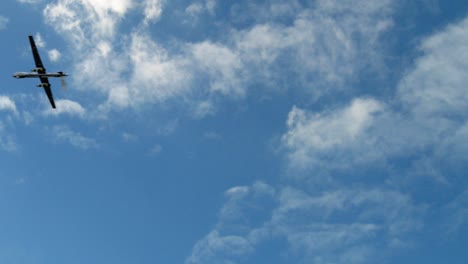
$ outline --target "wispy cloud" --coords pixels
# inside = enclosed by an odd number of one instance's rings
[[[48,106],[47,105],[47,110],[44,111],[44,114],[51,116],[68,115],[73,116],[84,117],[86,110],[77,102],[69,100],[61,99],[62,100],[57,100],[56,103],[57,108],[56,109],[52,109]]]
[[[455,197],[452,201],[445,206],[443,213],[448,215],[449,217],[445,222],[446,230],[448,234],[453,235],[457,234],[463,227],[468,225],[468,209],[466,205],[468,204],[468,188],[460,194]]]
[[[6,28],[9,21],[9,19],[3,16],[0,16],[0,30],[2,30]]]
[[[359,207],[359,203],[367,204],[376,202],[375,206],[363,210],[366,216],[384,214],[391,219],[393,212],[414,212],[416,217],[426,209],[423,205],[393,210],[400,204],[412,204],[410,197],[396,191],[366,190],[349,196],[352,192],[341,190],[344,182],[349,176],[367,186],[382,186],[383,182],[395,188],[410,184],[417,185],[430,179],[432,185],[439,192],[455,197],[445,205],[426,208],[433,214],[441,216],[442,223],[448,223],[439,236],[444,236],[445,231],[452,232],[466,225],[468,218],[462,205],[466,199],[466,181],[460,180],[465,174],[467,161],[468,117],[467,113],[468,105],[468,92],[466,88],[468,67],[465,42],[468,38],[467,18],[421,41],[420,48],[421,54],[396,86],[397,96],[390,101],[362,98],[352,100],[348,105],[319,112],[314,112],[295,107],[290,111],[287,123],[288,132],[284,134],[282,144],[287,150],[290,166],[305,170],[307,179],[329,182],[326,188],[314,186],[319,190],[329,190],[328,194],[320,198],[319,204],[329,204],[334,206],[324,211],[326,218],[329,213],[342,208],[348,202]],[[383,225],[388,232],[384,237],[389,238],[389,245],[400,246],[406,244],[393,232],[417,230],[423,227],[420,222],[406,222],[411,218],[392,219],[386,224],[369,221],[376,229],[353,230],[352,233],[371,235],[365,239],[381,237]],[[306,194],[287,194],[284,211],[293,211],[299,208],[311,206],[317,202]],[[314,232],[314,236],[292,236],[290,241],[303,241],[301,248],[306,249],[308,245],[321,245],[312,238],[322,235]],[[363,178],[370,173],[360,173],[364,170],[375,170],[382,177],[376,182],[371,183]],[[357,247],[363,249],[362,244],[342,245],[348,248]],[[366,252],[370,253],[374,250],[366,246]],[[352,237],[345,236],[347,241],[353,241]],[[340,234],[345,234],[349,231],[341,230]],[[416,203],[425,204],[424,199]],[[318,252],[324,252],[323,248],[318,248]],[[333,230],[340,229],[332,224]],[[333,248],[326,244],[324,248]],[[332,261],[339,263],[339,258]]]
[[[80,133],[76,132],[65,126],[56,126],[51,130],[52,134],[55,138],[56,141],[60,142],[64,142],[69,144],[79,149],[86,150],[93,149],[97,149],[99,148],[99,144],[94,139],[84,136]]]
[[[19,148],[19,147],[14,136],[9,133],[8,132],[6,126],[4,122],[0,120],[0,150],[2,150],[10,152],[16,152]]]
[[[468,222],[467,211],[462,207],[466,200],[466,181],[462,179],[466,171],[468,143],[468,92],[466,88],[468,65],[466,43],[468,36],[468,18],[421,41],[420,50],[421,54],[396,85],[396,96],[390,100],[385,98],[357,97],[342,105],[317,111],[296,107],[291,108],[286,124],[287,131],[282,138],[281,144],[286,150],[289,166],[302,171],[305,178],[285,180],[292,185],[272,187],[273,191],[262,196],[251,186],[239,186],[226,191],[226,203],[221,208],[218,221],[213,229],[195,245],[186,263],[231,263],[241,262],[253,255],[265,241],[287,241],[288,262],[323,263],[371,263],[382,262],[387,254],[399,248],[405,248],[418,241],[415,235],[432,227],[425,226],[427,214],[443,215],[442,222],[451,224],[449,231],[458,230]],[[400,190],[403,184],[419,184],[418,179],[406,179],[417,174],[432,181],[434,188],[455,198],[442,206],[428,206],[425,200],[414,193],[409,194]],[[329,1],[316,1],[326,17],[345,16],[355,3],[351,1]],[[360,1],[361,9],[353,12],[372,13],[382,7],[378,2]],[[340,59],[341,62],[349,62],[351,72],[343,71],[345,80],[346,75],[357,69],[353,65],[363,61]],[[266,36],[272,34],[269,28],[256,28]],[[269,211],[260,217],[254,212],[261,208]],[[353,46],[353,41],[343,41],[343,49]],[[342,183],[352,176],[354,181],[351,186]],[[327,84],[341,84],[331,76]],[[253,41],[248,47],[270,42]],[[263,59],[275,60],[268,51]],[[335,74],[343,69],[339,65],[336,72],[330,70],[330,74]],[[227,249],[239,254],[227,254]],[[317,180],[326,183],[317,185]],[[340,30],[335,32],[338,39]],[[382,24],[382,29],[390,25]],[[265,38],[273,43],[273,38]],[[238,243],[228,243],[232,239]],[[364,177],[376,177],[371,180]],[[375,171],[377,175],[368,172]]]
[[[53,50],[49,50],[48,53],[49,59],[54,62],[57,62],[61,57],[61,53],[56,49],[51,49]]]
[[[256,245],[264,236],[260,235],[263,224],[271,213],[271,205],[272,195],[276,191],[270,186],[262,182],[258,182],[251,186],[243,186],[233,187],[225,192],[226,202],[220,212],[219,216],[219,220],[214,229],[209,232],[206,236],[198,241],[193,248],[191,255],[186,259],[186,263],[194,264],[199,263],[229,263],[247,259],[255,250]],[[239,222],[240,218],[246,222]]]
[[[18,2],[22,3],[35,4],[42,2],[44,0],[15,0]]]
[[[375,160],[380,157],[381,153],[376,153],[375,149],[377,139],[370,135],[370,131],[374,125],[375,117],[385,109],[384,105],[376,100],[370,99],[357,99],[343,109],[322,113],[309,113],[296,107],[293,108],[289,114],[287,123],[288,127],[288,131],[283,137],[283,143],[286,148],[291,150],[290,159],[294,166],[305,167],[317,167],[324,166],[329,168],[330,163],[336,164],[337,167],[348,168],[348,165],[353,164],[362,160],[366,162]]]
[[[149,149],[148,153],[150,154],[148,155],[156,156],[160,154],[163,150],[163,147],[159,144],[157,144],[155,145]]]
[[[162,8],[164,0],[145,0],[144,5],[145,5],[144,10],[145,20],[144,18],[144,23],[155,22],[159,19],[161,15],[163,10]]]
[[[211,232],[205,237],[202,240],[198,241],[194,248],[191,256],[184,262],[188,264],[207,263],[236,263],[229,260],[231,259],[243,259],[247,255],[253,252],[253,247],[247,239],[241,236],[229,235],[221,235],[217,230]],[[221,255],[225,257],[220,257]]]
[[[40,48],[44,48],[46,46],[46,42],[43,40],[42,35],[38,32],[37,32],[34,37],[35,42],[36,46]]]
[[[219,221],[214,229],[194,246],[191,256],[187,259],[186,263],[235,263],[249,258],[263,243],[285,239],[290,250],[288,259],[312,263],[362,263],[370,263],[410,241],[410,237],[422,228],[422,217],[426,207],[415,205],[411,198],[394,190],[374,189],[340,189],[313,196],[304,190],[288,187],[283,187],[277,190],[271,186],[261,183],[257,183],[251,186],[235,187],[226,192],[227,200],[221,211]]]
[[[126,132],[125,131],[122,135],[122,138],[124,142],[134,142],[138,140],[138,136],[134,134]]]
[[[4,96],[0,95],[0,110],[9,111],[14,112],[12,113],[17,113],[17,110],[15,102],[7,96]]]
[[[196,1],[187,6],[185,10],[185,13],[190,16],[194,19],[196,20],[200,16],[207,13],[211,15],[214,15],[217,4],[216,0],[207,0],[203,1]]]

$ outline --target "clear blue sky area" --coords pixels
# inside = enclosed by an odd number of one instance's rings
[[[118,0],[10,0],[0,2],[0,83],[0,264],[128,264],[181,263],[186,264],[283,263],[314,264],[437,263],[468,264],[468,164],[468,1],[406,0],[256,0],[252,1],[186,0]],[[57,109],[52,109],[38,79],[14,79],[12,74],[35,68],[27,35],[33,35],[47,71],[69,72],[66,90],[61,89],[61,79],[50,79]]]

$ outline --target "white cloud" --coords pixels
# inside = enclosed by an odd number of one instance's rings
[[[138,140],[138,136],[131,133],[125,132],[122,135],[122,140],[123,138],[124,142],[134,142]]]
[[[74,101],[63,99],[61,100],[57,100],[56,103],[57,108],[53,109],[49,107],[45,110],[44,114],[52,116],[66,115],[82,117],[85,115],[86,111],[79,103]]]
[[[218,92],[222,94],[237,97],[241,97],[245,95],[245,88],[242,83],[240,72],[243,67],[241,60],[238,55],[228,48],[219,44],[208,42],[204,42],[195,44],[190,47],[196,64],[201,68],[203,72],[207,73],[211,81],[210,88],[212,92]]]
[[[288,132],[284,134],[282,142],[294,167],[301,165],[310,169],[306,173],[308,178],[319,178],[323,181],[333,181],[325,187],[329,190],[319,198],[315,198],[303,190],[284,190],[280,206],[273,218],[279,220],[274,223],[289,223],[286,234],[296,250],[304,253],[310,261],[341,263],[346,256],[352,256],[357,263],[366,263],[379,250],[365,242],[377,238],[385,238],[389,247],[399,247],[407,245],[404,236],[423,228],[421,220],[411,221],[424,213],[426,206],[415,206],[410,197],[395,191],[384,191],[380,188],[368,190],[344,190],[341,184],[329,179],[353,177],[360,179],[359,184],[369,186],[382,184],[362,180],[379,162],[377,173],[386,184],[400,187],[405,184],[426,183],[428,177],[437,191],[455,196],[451,203],[441,207],[430,207],[431,213],[442,217],[447,232],[455,233],[468,223],[467,211],[462,206],[466,201],[466,188],[462,188],[466,171],[468,144],[468,93],[466,89],[468,65],[466,55],[466,41],[468,37],[468,18],[422,40],[420,47],[421,55],[398,83],[396,98],[388,103],[371,99],[356,99],[346,106],[316,113],[295,107],[290,112],[288,119]],[[347,225],[336,225],[334,215],[338,212],[345,212],[352,209],[358,223],[367,223],[373,226]],[[307,211],[307,219],[324,218],[324,222],[304,233],[297,223],[301,218],[297,211]],[[344,249],[356,248],[362,251],[344,253]],[[332,173],[336,167],[347,168],[339,173]],[[314,185],[317,190],[324,190],[323,185]],[[357,167],[364,164],[365,173]],[[320,260],[312,252],[319,252]],[[339,254],[329,249],[340,249]],[[324,176],[324,170],[330,174]],[[419,181],[422,176],[427,179]]]
[[[195,118],[199,118],[199,119],[203,118],[207,116],[214,115],[216,112],[216,108],[214,104],[215,103],[210,100],[203,100],[205,101],[198,102],[194,107],[192,114]]]
[[[230,198],[238,196],[242,196],[241,197],[249,192],[249,188],[246,186],[236,186],[238,187],[233,187],[226,191],[226,195],[230,197]]]
[[[19,148],[14,136],[9,134],[7,131],[6,126],[3,121],[0,120],[0,149],[3,150],[10,152],[14,152],[18,150],[18,148]]]
[[[369,131],[374,125],[375,116],[384,110],[383,104],[373,99],[356,99],[348,106],[343,109],[329,112],[313,114],[295,107],[289,113],[287,122],[288,132],[283,136],[282,140],[285,147],[290,150],[290,159],[294,166],[305,167],[309,167],[320,166],[325,161],[331,157],[337,157],[331,163],[338,163],[337,166],[342,166],[347,167],[346,161],[352,163],[352,158],[357,162],[362,161],[374,160],[380,155],[372,151],[376,145],[376,139],[369,136]],[[343,152],[351,154],[342,158]]]
[[[23,3],[34,4],[42,2],[42,0],[17,0],[18,2]]]
[[[145,18],[144,22],[146,23],[151,22],[155,22],[159,19],[162,14],[163,0],[146,0],[144,3],[145,6],[144,11]]]
[[[161,101],[179,95],[183,95],[190,91],[189,82],[191,78],[191,73],[186,71],[186,62],[184,58],[170,57],[166,50],[151,39],[148,34],[136,34],[132,34],[131,45],[129,52],[133,67],[132,72],[132,78],[131,82],[133,87],[142,87],[138,90],[132,90],[134,97],[138,100],[143,102],[156,101]]]
[[[6,96],[1,96],[0,94],[0,110],[6,111],[10,111],[14,113],[17,113],[17,110],[15,102],[8,97]]]
[[[447,214],[449,217],[446,222],[446,229],[449,234],[457,234],[464,226],[468,225],[468,210],[467,206],[468,200],[468,189],[467,189],[457,196],[449,203],[445,206],[444,210],[444,214]]]
[[[220,235],[218,231],[212,231],[204,238],[197,243],[194,247],[192,255],[187,259],[185,263],[191,264],[204,263],[234,263],[229,261],[230,258],[237,257],[242,257],[252,252],[253,249],[248,240],[243,237],[239,236],[224,236]],[[220,258],[219,254],[224,256]]]
[[[203,136],[204,138],[210,140],[221,140],[223,138],[220,134],[213,131],[208,131],[203,134]]]
[[[255,251],[255,247],[258,240],[263,237],[261,226],[271,213],[269,203],[276,191],[270,186],[262,182],[258,182],[250,186],[240,186],[231,188],[225,192],[227,200],[220,212],[219,219],[215,229],[211,230],[206,236],[198,241],[193,248],[191,256],[186,259],[186,263],[235,263],[235,260],[245,259]],[[251,216],[253,212],[256,216]],[[259,230],[252,230],[257,228],[258,226]],[[249,219],[250,217],[255,219]]]
[[[56,49],[51,49],[53,50],[48,51],[48,55],[50,60],[53,62],[57,62],[61,57],[61,53]]]
[[[11,152],[15,152],[17,151],[19,147],[14,137],[12,136],[0,136],[0,148],[6,151]]]
[[[271,19],[240,30],[227,25],[224,31],[232,33],[223,39],[209,39],[192,43],[186,43],[176,39],[175,45],[186,49],[176,53],[153,40],[146,22],[158,20],[162,13],[163,1],[149,0],[137,6],[128,1],[113,2],[60,0],[53,4],[48,4],[44,12],[47,22],[63,35],[67,36],[76,49],[75,65],[74,70],[80,78],[75,81],[84,89],[95,89],[106,95],[107,99],[97,110],[105,110],[133,108],[177,98],[184,98],[183,102],[190,107],[194,105],[209,106],[200,108],[196,117],[202,117],[213,113],[219,98],[244,98],[251,87],[276,87],[288,83],[284,78],[291,75],[301,87],[315,87],[311,93],[316,96],[328,93],[327,89],[344,89],[344,84],[353,79],[360,70],[378,68],[379,58],[376,54],[380,49],[377,41],[391,25],[392,4],[388,1],[373,2],[361,0],[357,5],[335,3],[329,4],[321,3],[313,7],[303,6],[297,2],[289,4],[274,2],[261,6],[254,10],[247,9],[246,12],[253,12],[259,8],[272,15]],[[146,17],[128,33],[120,32],[116,35],[119,23],[133,6]],[[212,14],[216,7],[216,0],[193,2],[186,12],[197,13],[203,10]],[[274,18],[287,15],[294,22],[290,25],[275,23]],[[98,80],[92,83],[86,83],[82,80]],[[108,76],[104,80],[97,76]],[[361,65],[358,70],[354,65]]]
[[[214,14],[216,6],[217,6],[217,0],[206,0],[205,3],[205,7],[206,9],[210,14]]]
[[[47,22],[56,28],[59,32],[67,34],[72,39],[72,43],[78,48],[84,47],[102,39],[108,39],[114,37],[116,26],[120,19],[129,11],[132,6],[132,0],[111,1],[95,0],[60,0],[55,3],[48,4],[43,12]]]
[[[421,47],[423,54],[398,85],[397,101],[387,103],[370,98],[357,98],[345,106],[316,113],[295,107],[290,111],[287,122],[288,132],[283,135],[282,142],[287,149],[293,166],[313,167],[308,177],[324,177],[322,171],[332,171],[336,168],[347,168],[340,174],[331,174],[335,177],[359,173],[354,165],[360,164],[368,168],[380,160],[406,159],[415,165],[401,168],[401,175],[391,176],[387,183],[391,185],[394,177],[404,178],[416,168],[420,174],[434,178],[437,184],[452,184],[465,175],[468,146],[468,104],[466,87],[468,66],[466,58],[467,19],[423,41]],[[384,255],[411,244],[413,235],[424,229],[423,218],[427,209],[438,210],[415,202],[410,196],[388,187],[371,187],[382,183],[359,182],[368,189],[343,187],[338,183],[316,186],[308,190],[306,181],[299,179],[300,188],[280,187],[270,199],[278,201],[263,224],[250,220],[256,216],[249,208],[265,208],[264,204],[254,199],[249,186],[235,187],[226,192],[227,201],[221,209],[217,226],[196,244],[187,263],[219,262],[235,263],[251,256],[263,242],[285,237],[289,248],[287,256],[294,256],[307,263],[377,263]],[[448,221],[449,231],[459,230],[466,225],[468,217],[463,205],[467,198],[466,191],[457,196],[442,212]],[[234,236],[245,245],[249,245],[249,250],[243,250],[240,255],[228,255],[213,242],[222,243],[222,238]],[[252,47],[271,42],[270,46],[278,45],[274,37],[268,37],[264,42],[246,41],[244,45]],[[452,173],[451,178],[439,174],[444,162]],[[335,2],[318,2],[328,12],[342,12],[339,10],[329,11],[328,7]],[[381,177],[385,180],[390,166],[384,166]],[[258,29],[265,36],[272,35],[269,28]],[[361,7],[365,10],[377,8],[373,3]],[[344,8],[351,3],[344,1]],[[454,172],[458,166],[461,172]],[[264,57],[269,61],[273,57]]]
[[[46,45],[45,41],[43,40],[42,35],[38,32],[37,32],[34,37],[35,43],[38,48],[44,48]]]
[[[79,149],[86,150],[99,148],[98,144],[94,139],[84,136],[80,133],[76,132],[65,126],[56,126],[51,131],[56,140],[60,142],[65,142]]]
[[[424,55],[417,59],[413,69],[402,80],[398,88],[400,99],[419,117],[426,119],[438,119],[445,116],[456,115],[465,117],[468,106],[468,92],[465,88],[468,78],[465,73],[468,68],[468,58],[466,44],[468,40],[468,18],[458,23],[450,26],[443,31],[428,38],[423,41],[420,48]]]
[[[289,253],[282,252],[283,257],[309,263],[374,263],[380,257],[396,249],[397,240],[401,246],[422,228],[422,218],[426,207],[415,205],[411,198],[396,191],[380,189],[339,189],[314,195],[309,194],[305,191],[290,187],[283,187],[278,190],[264,183],[257,183],[251,186],[233,187],[226,192],[227,200],[221,211],[216,228],[211,231],[194,246],[191,257],[187,258],[186,263],[236,263],[247,259],[265,243],[278,240],[287,241]],[[264,210],[260,222],[258,211]]]
[[[188,6],[185,10],[185,13],[190,16],[194,18],[196,18],[206,12],[211,15],[214,15],[217,4],[216,0],[206,0],[202,2],[200,1],[194,2]]]
[[[444,163],[452,168],[462,168],[467,160],[462,153],[468,150],[468,92],[466,88],[468,65],[467,49],[465,44],[468,39],[468,18],[422,41],[421,46],[422,55],[415,60],[414,67],[410,69],[398,84],[396,100],[389,104],[372,99],[356,99],[348,106],[319,113],[312,113],[304,109],[292,108],[288,120],[288,131],[283,137],[283,144],[288,150],[289,156],[294,166],[330,168],[339,167],[347,168],[360,162],[369,164],[378,160],[387,161],[393,158],[412,157],[413,161],[412,170],[417,170],[409,173],[415,175],[426,175],[441,183],[447,182],[437,169],[430,165],[437,161],[439,167]]]
[[[185,12],[189,15],[192,16],[197,16],[203,12],[204,8],[204,7],[201,3],[197,2],[191,4],[186,8]]]
[[[4,29],[6,28],[9,21],[9,19],[5,17],[1,16],[0,17],[0,30]]]
[[[149,154],[152,155],[154,155],[155,156],[160,154],[163,150],[162,146],[158,144],[154,145],[149,151]]]

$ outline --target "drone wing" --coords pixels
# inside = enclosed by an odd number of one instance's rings
[[[38,73],[46,73],[46,69],[44,67],[41,59],[37,48],[34,40],[33,36],[29,36],[30,45],[31,45],[32,52],[34,59],[36,67]]]
[[[49,84],[48,78],[42,77],[40,79],[44,89],[45,93],[46,93],[52,107],[52,108],[56,108],[52,92],[50,86],[51,88],[50,82]]]
[[[33,56],[34,58],[37,73],[41,74],[45,74],[46,73],[46,69],[44,67],[41,59],[36,45],[33,36],[29,36],[29,39]],[[40,77],[41,85],[43,87],[46,94],[52,107],[56,108],[54,100],[50,86],[51,86],[49,82],[47,77]]]

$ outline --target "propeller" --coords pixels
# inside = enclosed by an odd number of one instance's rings
[[[62,91],[66,91],[67,87],[67,86],[64,76],[62,76],[61,78],[60,76],[61,82]]]

